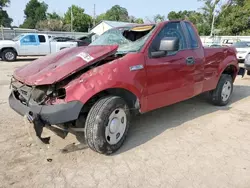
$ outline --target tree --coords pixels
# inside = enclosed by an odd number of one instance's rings
[[[10,4],[10,0],[0,0],[0,9],[1,9],[8,6]]]
[[[57,20],[62,20],[62,17],[55,12],[51,13],[47,13],[47,18],[48,20],[52,19]]]
[[[107,14],[103,13],[99,15],[98,15],[96,19],[96,24],[100,23],[101,21],[106,20],[106,15]]]
[[[72,8],[73,26],[74,31],[83,32],[88,32],[88,30],[92,25],[92,17],[85,13],[84,14],[84,9],[78,6],[74,5],[72,5],[72,6],[68,8],[68,10],[65,15],[64,18],[64,23],[70,25],[71,23],[71,8]]]
[[[230,2],[230,4],[227,4],[222,7],[221,13],[218,17],[219,21],[219,25],[218,26],[221,30],[224,35],[249,35],[250,33],[250,22],[249,18],[250,12],[250,0],[237,0]]]
[[[160,22],[165,21],[165,16],[163,15],[158,14],[154,16],[154,22],[156,23]]]
[[[39,21],[36,26],[36,29],[46,31],[67,31],[67,30],[64,24],[63,25],[63,21],[58,19],[51,19],[47,20]]]
[[[10,18],[7,12],[8,11],[3,10],[3,8],[8,6],[10,2],[10,0],[0,0],[0,26],[11,27],[11,24],[13,20]]]
[[[117,21],[121,21],[128,22],[129,20],[129,15],[127,9],[122,7],[118,5],[116,5],[114,6],[105,13],[105,18],[106,20]]]
[[[142,24],[144,24],[144,20],[141,18],[137,18],[135,21],[135,23]]]
[[[46,20],[46,14],[48,7],[48,5],[47,4],[43,2],[39,2],[38,0],[30,0],[27,4],[25,9],[24,12],[25,16],[25,20],[21,27],[26,28],[34,29],[38,22],[42,20]]]

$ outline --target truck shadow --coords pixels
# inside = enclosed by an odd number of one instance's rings
[[[39,57],[33,57],[29,58],[19,58],[15,61],[18,62],[31,62],[35,60],[39,59]]]
[[[16,61],[12,62],[8,62],[8,63],[23,62],[31,62],[40,58],[41,57],[20,57],[22,58],[17,58]],[[5,62],[7,61],[3,61],[0,57],[0,64],[1,62]]]
[[[151,112],[135,117],[131,123],[131,126],[129,131],[128,136],[124,144],[119,151],[112,155],[117,155],[132,149],[143,144],[147,142],[166,131],[168,129],[179,126],[186,122],[197,118],[220,110],[224,110],[226,111],[231,109],[231,104],[235,103],[241,100],[250,96],[250,86],[244,86],[236,85],[234,88],[234,93],[233,93],[231,101],[229,105],[225,107],[218,107],[211,104],[207,102],[206,93],[186,101],[182,102],[160,109]]]

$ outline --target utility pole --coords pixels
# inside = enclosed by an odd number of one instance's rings
[[[94,8],[93,21],[93,26],[97,25],[96,24],[96,7],[94,3]]]
[[[73,6],[72,4],[71,9],[71,32],[73,32],[73,8],[72,10]]]
[[[4,40],[4,34],[3,25],[1,25],[1,30],[2,36],[2,40]]]
[[[214,28],[215,16],[215,12],[214,10],[213,15],[212,23],[210,36],[212,36],[214,32]]]

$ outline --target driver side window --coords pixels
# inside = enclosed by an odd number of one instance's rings
[[[164,27],[158,34],[153,41],[151,45],[150,50],[152,52],[158,51],[160,46],[160,41],[165,37],[175,37],[179,39],[179,50],[182,50],[187,48],[187,45],[185,37],[182,29],[181,24],[180,22],[169,22],[171,23],[167,23]],[[174,52],[168,53],[168,55],[174,54],[178,52],[176,51]]]
[[[24,37],[23,40],[24,43],[35,43],[36,41],[36,39],[34,35],[28,35]]]

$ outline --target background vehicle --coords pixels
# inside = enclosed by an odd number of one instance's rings
[[[56,42],[51,41],[51,37],[45,34],[35,34],[29,33],[27,34],[20,35],[12,40],[6,40],[0,41],[0,55],[2,59],[2,60],[9,61],[15,61],[18,55],[19,56],[42,56],[57,52],[65,48],[77,47],[77,42],[70,42],[72,41],[64,42]]]
[[[247,70],[247,74],[250,75],[250,54],[248,54],[245,59],[244,65],[245,63],[245,69]]]
[[[239,42],[241,41],[238,39],[225,39],[223,40],[221,45],[224,46],[232,46],[234,43]]]
[[[86,46],[90,44],[91,42],[91,37],[89,36],[86,36],[82,37],[78,38],[80,39],[75,39],[68,37],[55,37],[54,36],[53,41],[60,42],[77,42],[78,46]]]
[[[35,124],[36,135],[40,138],[42,130],[45,125],[49,128],[57,129],[52,125],[58,126],[57,135],[65,135],[69,132],[73,132],[81,143],[85,139],[90,148],[98,153],[109,154],[115,152],[121,147],[127,135],[133,113],[144,113],[188,99],[205,92],[209,92],[209,98],[213,104],[223,106],[228,104],[233,90],[233,83],[239,71],[235,48],[204,48],[193,24],[187,21],[170,21],[157,24],[125,26],[108,30],[88,46],[69,49],[47,57],[36,60],[29,65],[18,69],[14,73],[12,83],[12,92],[9,99],[10,106],[21,115],[25,115],[31,123]]]
[[[246,41],[239,41],[241,42],[237,42],[233,44],[233,47],[235,47],[237,51],[237,58],[239,62],[243,63],[246,57],[250,52],[250,42]]]

